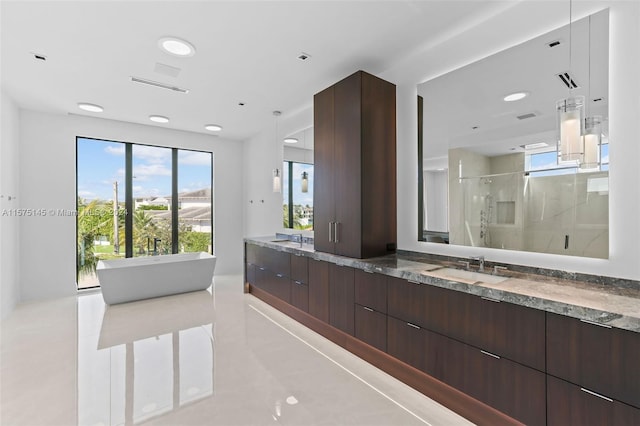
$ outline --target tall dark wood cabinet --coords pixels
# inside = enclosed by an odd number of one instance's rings
[[[359,71],[314,96],[314,241],[316,250],[357,258],[373,257],[386,254],[395,250],[396,240],[396,106],[395,85],[362,71]]]

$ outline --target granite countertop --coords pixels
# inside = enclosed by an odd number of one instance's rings
[[[396,254],[367,259],[356,259],[315,251],[312,244],[304,244],[288,241],[275,242],[273,237],[245,238],[245,242],[340,265],[352,267],[370,272],[375,272],[416,282],[440,287],[564,315],[586,321],[640,333],[640,289],[620,286],[604,282],[596,283],[577,281],[532,274],[501,270],[498,277],[492,275],[490,269],[484,274],[454,270],[463,268],[455,262],[437,261],[416,261],[414,256]]]

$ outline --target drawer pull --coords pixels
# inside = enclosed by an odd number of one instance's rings
[[[490,301],[496,303],[500,303],[501,301],[499,300],[487,297],[481,296],[481,299],[488,301]]]
[[[364,272],[372,274],[374,274],[374,272],[370,270],[366,270],[365,268]]]
[[[410,283],[419,285],[420,283],[420,282],[413,280],[406,280]]]
[[[501,359],[501,357],[497,355],[491,353],[483,350],[481,350],[481,354],[482,353],[489,356],[497,359]]]
[[[296,280],[295,282],[294,280],[295,284],[299,285],[303,285],[304,284],[300,281]]]
[[[587,324],[599,326],[605,328],[611,329],[613,327],[611,326],[606,324],[602,324],[597,322],[581,319],[580,320],[580,321]]]
[[[265,271],[265,268],[263,267],[259,267],[259,270],[264,271]]]
[[[418,326],[411,323],[407,323],[409,322],[405,323],[408,324],[406,325],[416,329],[420,329],[422,328]]]
[[[581,387],[581,391],[600,398],[610,402],[613,402],[613,399],[607,397],[599,394],[597,393]]]
[[[363,309],[364,309],[370,312],[374,312],[374,310],[368,307],[364,306],[363,305]]]
[[[283,274],[278,274],[280,273],[276,274],[276,275],[278,278],[282,278],[283,276]]]

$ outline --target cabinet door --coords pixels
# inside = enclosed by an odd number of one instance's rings
[[[291,280],[291,304],[296,307],[303,311],[308,312],[309,310],[309,288],[308,284],[299,280]]]
[[[547,376],[547,396],[548,426],[565,426],[569,425],[594,426],[623,425],[628,423],[614,423],[614,401],[605,399],[594,394],[585,389],[552,376]],[[623,416],[626,414],[621,410]]]
[[[404,321],[388,316],[387,319],[387,353],[405,363],[425,372],[428,370],[426,358],[426,332],[415,324]]]
[[[373,309],[378,312],[387,313],[387,276],[374,273],[370,273],[360,270],[355,270],[355,301],[356,303]]]
[[[288,277],[283,274],[279,273],[275,274],[276,273],[271,272],[268,291],[273,295],[286,302],[291,304],[291,281]]]
[[[369,307],[355,304],[355,329],[354,336],[366,343],[383,351],[387,351],[387,318],[386,314],[376,311]]]
[[[308,283],[308,258],[303,256],[291,255],[291,278],[304,283]]]
[[[334,91],[333,85],[314,96],[314,218],[314,247],[316,251],[335,253],[335,245],[333,241],[333,227],[329,224],[335,222],[334,184]]]
[[[640,408],[640,372],[638,366],[640,350],[640,335],[636,333],[594,324],[547,312],[547,368],[548,373],[620,401]]]
[[[461,294],[459,303],[450,306],[450,312],[454,313],[459,309],[465,322],[459,329],[452,329],[449,335],[484,350],[537,369],[545,372],[545,312],[512,304],[467,294]]]
[[[309,291],[308,301],[309,305],[309,313],[324,322],[329,323],[329,264],[325,262],[311,259],[309,259],[308,269],[309,273],[309,281],[308,285]]]
[[[246,282],[252,285],[255,285],[256,267],[255,265],[247,263],[245,266],[245,276]]]
[[[356,73],[334,84],[334,154],[333,171],[335,179],[333,189],[335,208],[335,218],[337,229],[335,241],[335,254],[357,258],[361,258],[361,245],[362,237],[361,218],[362,214],[361,203],[361,73]]]
[[[527,367],[490,353],[459,342],[450,342],[454,345],[462,345],[464,353],[464,382],[460,389],[471,396],[528,425],[544,425],[546,420],[545,381],[545,374],[532,368]]]
[[[394,277],[388,277],[387,284],[388,284],[387,291],[388,315],[392,316],[398,319],[420,326],[424,325],[424,319],[426,308],[427,286],[417,283],[413,283],[406,280]]]
[[[354,293],[354,269],[349,267],[340,266],[333,264],[329,264],[329,323],[333,326],[351,335],[354,335],[354,323],[355,319],[354,306],[355,302]]]

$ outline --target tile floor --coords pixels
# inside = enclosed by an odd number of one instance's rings
[[[139,423],[165,425],[463,425],[469,422],[311,331],[252,296],[242,294],[242,276],[216,276],[211,290],[106,307],[99,291],[73,297],[20,305],[2,324],[1,348],[0,423],[5,426],[22,425],[130,425]]]

